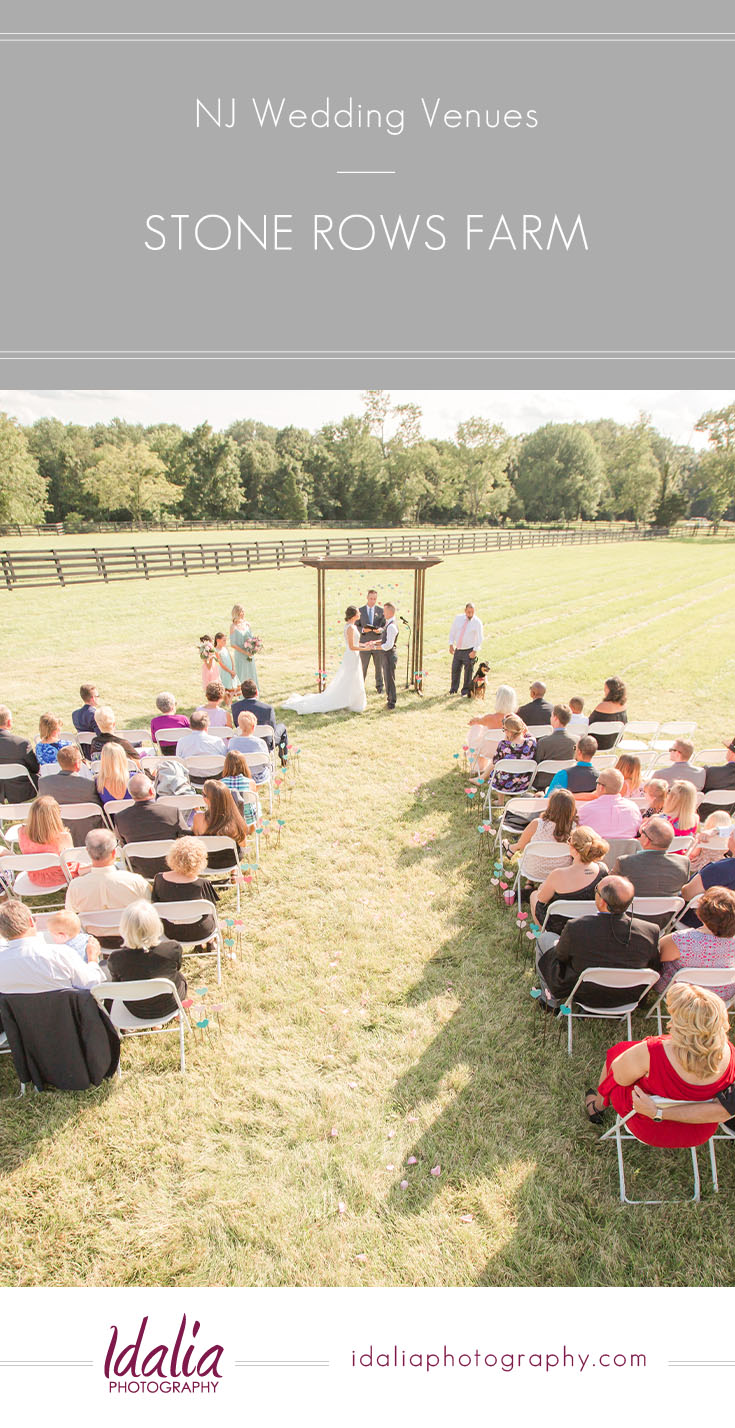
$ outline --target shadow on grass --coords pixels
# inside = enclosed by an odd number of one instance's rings
[[[428,857],[439,874],[461,890],[452,931],[403,999],[406,1007],[435,1001],[439,1016],[454,1006],[443,1027],[394,1087],[395,1105],[403,1115],[434,1103],[431,1124],[415,1140],[388,1195],[387,1208],[394,1216],[421,1215],[440,1194],[452,1220],[467,1212],[498,1244],[475,1284],[726,1283],[734,1266],[716,1196],[700,1206],[677,1205],[672,1212],[619,1207],[615,1145],[599,1143],[599,1132],[583,1122],[583,1091],[597,1083],[607,1048],[625,1037],[624,1023],[605,1021],[576,1028],[574,1055],[567,1057],[564,1022],[550,1021],[543,1041],[541,1015],[528,995],[533,979],[530,940],[519,951],[515,921],[491,886],[492,861],[477,855],[477,817],[465,813],[463,777],[452,770],[426,785],[405,816],[420,821],[438,804],[450,807],[450,828],[447,835],[398,855],[408,865]],[[655,1152],[634,1145],[625,1153],[632,1187],[640,1183],[644,1194],[684,1199],[692,1193],[688,1152]],[[720,1147],[721,1188],[735,1186],[735,1165],[730,1147]],[[677,1248],[676,1225],[682,1215],[687,1221],[688,1249]],[[651,1035],[652,1024],[639,1018],[633,1035]],[[649,1245],[641,1258],[641,1215]],[[708,1172],[700,1155],[704,1186]]]
[[[0,1057],[0,1175],[9,1176],[34,1156],[41,1153],[45,1142],[54,1139],[73,1122],[80,1123],[87,1113],[102,1106],[115,1091],[114,1078],[86,1091],[72,1092],[49,1090],[37,1094],[31,1086],[23,1097],[19,1093],[19,1084],[10,1055]]]

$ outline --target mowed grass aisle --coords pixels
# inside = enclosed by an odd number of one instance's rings
[[[735,1174],[727,1146],[720,1149],[721,1195],[697,1208],[619,1209],[613,1147],[598,1147],[581,1114],[581,1092],[595,1080],[614,1029],[582,1026],[571,1061],[555,1039],[534,1042],[529,963],[516,957],[513,922],[500,910],[477,850],[476,820],[466,815],[457,761],[468,709],[448,698],[448,621],[472,597],[485,622],[492,685],[510,681],[524,697],[529,678],[544,674],[555,698],[581,692],[593,705],[606,674],[622,674],[631,689],[631,717],[691,715],[708,746],[735,733],[730,640],[735,574],[729,545],[640,544],[452,558],[427,576],[427,696],[401,693],[392,716],[372,689],[366,715],[290,720],[301,766],[294,790],[284,801],[282,846],[265,852],[259,892],[245,897],[246,948],[224,971],[222,1034],[191,1041],[187,1078],[179,1077],[174,1042],[123,1046],[123,1081],[84,1095],[47,1094],[15,1100],[15,1078],[6,1057],[0,1067],[0,1279],[3,1284],[453,1285],[730,1283],[735,1265],[729,1222]],[[14,709],[16,729],[32,732],[43,708],[69,715],[81,679],[92,678],[130,727],[150,716],[157,690],[173,689],[185,711],[198,702],[197,636],[224,627],[232,600],[241,598],[267,649],[260,663],[263,693],[276,701],[315,682],[314,572],[291,570],[233,580],[200,578],[3,596],[5,669],[0,698]],[[374,583],[410,617],[410,580],[378,581],[330,576],[332,670],[339,659],[343,606]],[[632,1155],[644,1188],[684,1189],[685,1161]],[[188,963],[190,986],[206,985],[208,974]]]

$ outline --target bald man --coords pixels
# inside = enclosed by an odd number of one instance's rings
[[[599,883],[595,895],[596,914],[568,922],[555,945],[537,953],[537,971],[546,1005],[557,1008],[570,995],[582,971],[592,967],[628,969],[648,968],[660,972],[659,944],[660,930],[655,924],[631,915],[630,908],[634,895],[633,885],[627,878],[609,875]],[[636,1001],[642,991],[642,986],[622,990],[589,984],[584,991],[584,1004],[594,1008],[612,1007]]]

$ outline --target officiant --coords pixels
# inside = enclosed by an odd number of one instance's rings
[[[360,635],[360,645],[372,643],[386,626],[386,620],[383,609],[377,602],[377,592],[373,588],[367,592],[366,604],[359,608],[358,628]],[[363,675],[366,681],[371,657],[374,661],[375,687],[377,692],[382,693],[384,688],[383,665],[383,657],[380,650],[361,649],[360,653]]]

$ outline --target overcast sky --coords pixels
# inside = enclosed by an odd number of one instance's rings
[[[146,425],[168,421],[189,429],[206,420],[217,430],[239,418],[253,418],[277,427],[293,425],[312,430],[362,408],[359,391],[263,390],[194,391],[182,390],[0,390],[0,409],[27,424],[44,415],[82,424],[108,421],[115,416]],[[728,405],[734,398],[732,392],[707,390],[561,391],[552,390],[468,391],[392,391],[394,402],[418,402],[424,414],[424,435],[448,439],[459,422],[474,414],[502,423],[513,435],[528,432],[548,421],[565,422],[610,417],[623,424],[635,421],[641,411],[648,413],[658,429],[678,443],[704,444],[705,438],[694,432],[694,425],[704,411]]]

